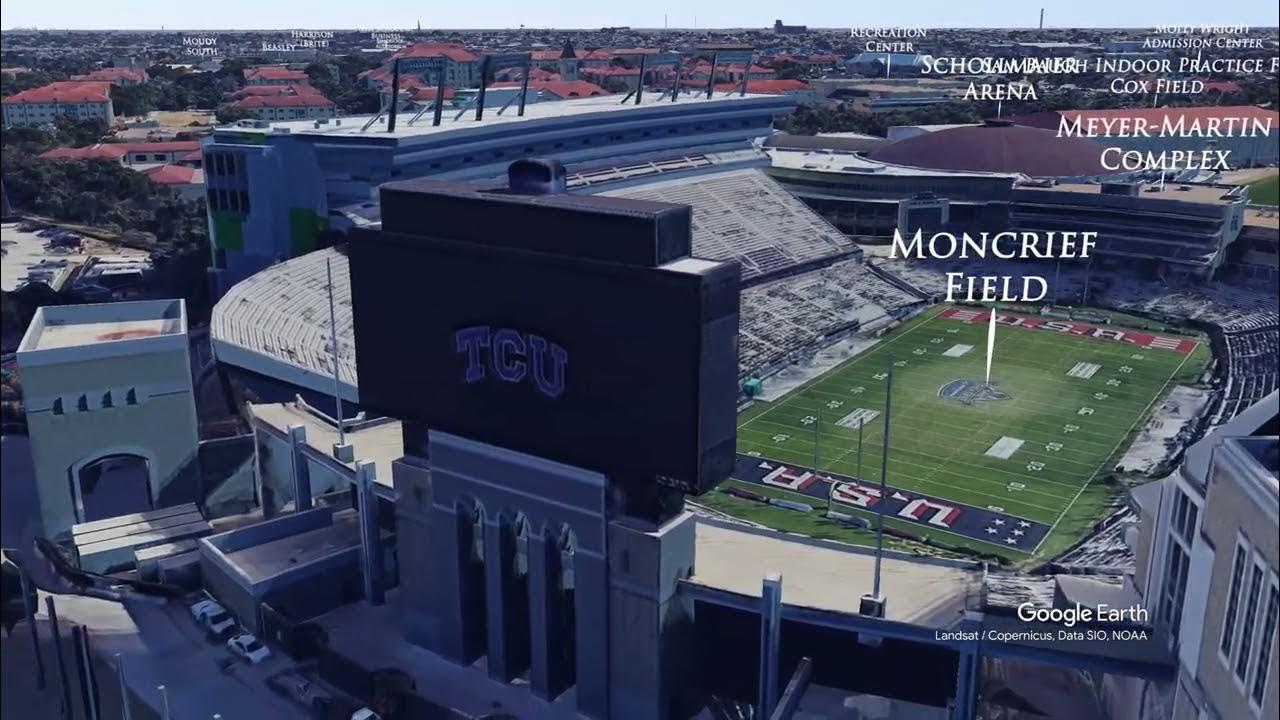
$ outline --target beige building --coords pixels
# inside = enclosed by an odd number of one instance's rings
[[[198,431],[188,347],[185,308],[182,299],[47,307],[39,308],[16,353],[22,379],[44,536],[54,538],[75,524],[190,501],[198,479],[197,455]]]
[[[1280,564],[1278,506],[1280,502],[1280,439],[1276,438],[1280,394],[1275,392],[1189,449],[1179,472],[1164,480],[1138,489],[1133,495],[1142,519],[1133,539],[1137,561],[1132,583],[1152,615],[1152,622],[1165,633],[1177,659],[1177,678],[1164,702],[1150,703],[1135,716],[1181,720],[1244,720],[1277,717],[1277,620]]]

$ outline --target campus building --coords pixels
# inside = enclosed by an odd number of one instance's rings
[[[77,120],[102,120],[109,123],[115,118],[110,92],[111,83],[104,81],[59,81],[37,88],[28,89],[9,96],[0,101],[4,127],[52,125],[58,116],[65,116]]]
[[[845,232],[871,242],[887,242],[898,228],[908,235],[917,229],[938,230],[940,224],[920,225],[913,220],[912,205],[927,204],[926,222],[944,205],[947,230],[971,232],[1015,230],[1041,231],[1068,230],[1097,232],[1097,268],[1137,266],[1154,275],[1177,279],[1203,280],[1212,277],[1227,262],[1229,249],[1242,231],[1249,198],[1247,187],[1195,180],[1197,172],[1181,173],[1169,180],[1108,169],[1101,161],[1102,144],[1081,137],[1059,137],[1055,130],[1017,125],[1007,121],[988,121],[982,125],[931,128],[899,134],[899,139],[864,152],[842,149],[834,141],[829,148],[770,148],[770,175]]]
[[[178,299],[44,307],[37,311],[17,351],[44,534],[52,539],[75,524],[172,505],[172,496],[187,499],[196,480],[198,435],[184,302]]]
[[[1141,520],[1132,533],[1137,565],[1131,583],[1177,656],[1177,682],[1163,703],[1136,716],[1150,718],[1269,718],[1277,713],[1277,622],[1280,558],[1277,542],[1278,473],[1280,469],[1280,395],[1274,392],[1189,448],[1179,471],[1164,480],[1134,489],[1131,501]]]

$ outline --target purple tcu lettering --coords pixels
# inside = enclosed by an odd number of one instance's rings
[[[488,326],[471,326],[455,331],[455,351],[466,356],[463,380],[469,384],[483,380],[487,374],[486,366],[491,367],[495,375],[504,382],[521,383],[531,374],[534,385],[540,393],[555,399],[564,392],[568,354],[564,348],[536,334],[524,334],[514,329],[500,328],[495,331]]]

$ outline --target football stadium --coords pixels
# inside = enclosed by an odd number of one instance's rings
[[[741,385],[737,467],[733,478],[689,504],[708,516],[855,544],[872,544],[877,513],[883,512],[890,545],[914,553],[1034,564],[1070,548],[1120,505],[1128,479],[1166,471],[1188,442],[1274,390],[1276,212],[1251,202],[1246,187],[1184,175],[1166,187],[1147,175],[1115,176],[1098,167],[1099,144],[1002,122],[953,130],[917,129],[872,149],[824,148],[821,136],[800,150],[762,145],[773,117],[791,109],[790,97],[683,93],[675,102],[629,104],[598,98],[536,104],[523,115],[456,116],[436,125],[287,122],[219,128],[204,151],[224,171],[211,177],[210,192],[228,194],[211,202],[216,284],[223,289],[210,326],[217,363],[256,399],[330,405],[335,388],[350,412],[361,409],[344,231],[380,227],[382,209],[368,197],[382,182],[414,177],[492,184],[511,158],[545,153],[565,163],[569,193],[689,205],[694,257],[736,262],[742,271],[737,374]],[[947,270],[985,271],[993,266],[893,259],[884,244],[893,227],[1059,229],[1099,230],[1099,263],[1000,262],[1002,275],[1053,277],[1052,298],[1042,306],[1000,307],[990,378],[986,371],[987,308],[940,304]],[[880,491],[886,391],[892,366],[893,392],[885,494]],[[327,306],[333,297],[336,347]]]
[[[1014,313],[998,312],[991,376],[985,376],[989,309],[944,305],[931,307],[847,361],[772,402],[757,402],[740,414],[738,473],[722,490],[748,502],[760,496],[798,501],[770,520],[786,528],[786,514],[830,503],[835,510],[863,518],[882,511],[899,538],[940,540],[939,546],[955,545],[1010,558],[1060,548],[1098,515],[1106,499],[1105,488],[1093,487],[1170,384],[1201,374],[1208,350],[1193,336],[1160,335]],[[893,375],[887,487],[880,491],[884,418],[891,371]]]

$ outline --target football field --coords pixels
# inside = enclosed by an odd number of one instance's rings
[[[1205,356],[1194,339],[1179,335],[1156,335],[1122,328],[999,312],[990,384],[985,379],[988,310],[945,306],[930,308],[861,354],[773,402],[758,401],[739,416],[737,480],[818,507],[825,503],[834,475],[836,506],[845,512],[880,512],[915,532],[1008,556],[1035,553],[1092,484],[1111,468],[1135,427],[1139,426],[1174,378],[1195,371]],[[886,498],[879,495],[885,399],[891,364],[893,385]],[[859,424],[863,426],[862,484],[857,481]],[[816,439],[818,473],[813,475]]]

